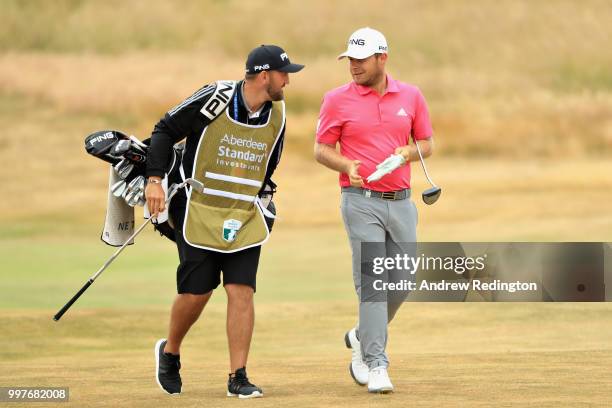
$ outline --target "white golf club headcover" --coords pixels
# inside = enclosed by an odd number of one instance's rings
[[[376,166],[377,170],[370,175],[367,179],[368,182],[376,181],[380,179],[385,175],[390,173],[402,165],[406,162],[405,158],[400,154],[393,154]]]

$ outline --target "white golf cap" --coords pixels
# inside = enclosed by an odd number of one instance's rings
[[[357,59],[364,59],[376,53],[387,53],[388,49],[387,42],[383,34],[377,30],[367,27],[356,30],[351,36],[348,41],[348,46],[347,51],[338,56],[338,60],[345,57],[349,57]]]

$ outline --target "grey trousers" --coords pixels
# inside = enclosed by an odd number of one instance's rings
[[[369,198],[358,194],[347,192],[342,192],[341,209],[343,220],[349,238],[352,251],[352,260],[353,278],[358,300],[361,295],[361,242],[377,242],[386,244],[377,246],[382,253],[375,255],[382,257],[392,257],[396,254],[406,252],[406,248],[397,243],[408,242],[416,242],[417,209],[413,201],[409,199],[391,201],[378,198]],[[387,326],[407,296],[407,292],[401,292],[399,298],[396,292],[392,293],[388,292],[386,302],[359,302],[359,321],[357,327],[358,337],[360,341],[363,360],[370,369],[380,366],[388,367],[389,362],[385,352],[387,341]],[[388,282],[398,282],[404,279],[414,281],[415,275],[403,270],[390,270],[388,276]]]

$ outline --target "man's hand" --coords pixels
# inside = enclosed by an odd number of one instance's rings
[[[346,172],[349,177],[350,182],[352,187],[363,187],[364,185],[363,178],[359,175],[358,171],[359,165],[360,167],[361,162],[357,160],[353,160],[355,161],[352,161],[348,168],[348,171]]]
[[[161,183],[151,182],[151,180],[158,180],[161,182],[161,178],[157,177],[150,177],[145,190],[145,196],[149,212],[155,219],[162,212],[165,210],[165,193],[161,184]]]
[[[367,181],[369,182],[376,181],[380,179],[385,175],[390,173],[399,167],[405,164],[405,158],[400,154],[395,154],[390,156],[382,162],[376,166],[377,170],[368,176]]]
[[[401,146],[396,148],[394,152],[396,155],[400,155],[404,158],[406,162],[419,161],[419,156],[415,144],[409,144],[411,145]],[[423,158],[426,158],[432,155],[433,149],[433,137],[430,137],[418,140],[416,142],[420,148]]]
[[[382,162],[377,165],[376,168],[380,170],[391,169],[393,170],[399,166],[405,164],[405,158],[400,154],[394,154],[392,155],[391,155],[386,159]]]
[[[364,183],[362,177],[358,174],[358,169],[361,162],[357,160],[352,160],[340,154],[336,149],[336,144],[315,143],[314,151],[316,160],[320,163],[331,169],[348,175],[352,187],[363,187]]]
[[[408,146],[403,146],[395,149],[394,154],[399,155],[400,155],[404,158],[406,163],[410,162],[410,147]]]

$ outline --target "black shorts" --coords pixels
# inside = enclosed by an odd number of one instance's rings
[[[223,272],[223,284],[243,284],[251,287],[256,291],[256,277],[260,254],[261,246],[252,247],[244,250],[232,253],[224,253],[197,248],[186,243],[182,233],[185,211],[185,203],[180,200],[173,200],[170,212],[176,230],[176,242],[179,255],[180,263],[177,269],[177,293],[204,294],[218,287],[220,283],[221,272]]]

